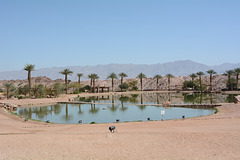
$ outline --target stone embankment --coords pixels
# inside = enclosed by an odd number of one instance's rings
[[[2,108],[2,107],[8,110],[12,111],[17,110],[17,106],[7,103],[1,103],[0,101],[0,108]]]

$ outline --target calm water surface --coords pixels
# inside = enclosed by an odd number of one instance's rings
[[[205,104],[226,103],[232,103],[235,95],[233,94],[210,94],[190,93],[145,93],[147,94],[142,94],[122,95],[113,95],[90,97],[82,97],[76,100],[79,101],[91,102],[100,103],[115,103],[134,104],[162,104],[162,103],[167,101],[171,101],[172,104]]]
[[[180,119],[184,114],[186,118],[192,117],[203,116],[213,114],[216,110],[199,109],[183,108],[178,108],[174,107],[170,108],[166,108],[153,106],[141,106],[131,105],[125,106],[117,105],[81,104],[56,104],[58,105],[45,106],[41,107],[23,108],[19,107],[16,113],[24,117],[37,120],[44,121],[50,120],[50,122],[57,123],[61,123],[68,124],[77,123],[80,119],[84,123],[89,123],[93,122],[100,123],[108,123],[115,122],[117,118],[121,122],[128,121],[147,121],[147,118],[150,118],[152,120],[171,119]],[[161,115],[161,111],[165,111],[165,115]]]
[[[180,119],[183,115],[187,118],[200,116],[204,116],[212,114],[216,111],[212,109],[205,109],[179,108],[173,107],[169,108],[165,108],[160,105],[166,101],[171,101],[172,104],[210,104],[226,102],[231,102],[233,96],[229,95],[217,94],[192,94],[162,93],[158,94],[154,94],[138,94],[125,96],[117,95],[113,95],[97,97],[92,97],[84,98],[82,97],[75,101],[83,101],[101,103],[112,103],[108,105],[104,104],[61,104],[38,107],[27,108],[23,108],[19,107],[16,113],[24,117],[37,120],[44,121],[50,120],[50,122],[57,123],[62,123],[67,124],[78,123],[79,119],[84,123],[89,123],[93,122],[100,123],[109,123],[116,122],[116,118],[120,120],[120,122],[131,121],[147,121],[147,117],[152,120],[171,119]],[[158,106],[150,106],[147,104],[161,104]],[[165,115],[161,115],[161,111],[165,111]]]

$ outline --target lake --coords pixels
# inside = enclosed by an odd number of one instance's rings
[[[78,123],[79,119],[84,123],[109,123],[116,122],[117,119],[119,122],[138,121],[148,121],[148,117],[151,120],[159,120],[180,119],[183,115],[186,118],[194,117],[203,116],[214,114],[215,110],[214,109],[198,108],[189,108],[167,107],[163,107],[161,104],[166,101],[171,101],[172,104],[211,104],[229,102],[233,100],[234,95],[214,94],[204,94],[182,93],[148,93],[144,94],[122,95],[111,95],[96,97],[81,97],[76,99],[76,101],[82,101],[100,103],[109,103],[107,104],[60,104],[37,107],[33,107],[29,108],[19,107],[15,113],[23,117],[36,120],[42,121],[46,121],[48,120],[53,123],[71,124]],[[159,104],[159,106],[150,106],[150,104]],[[163,110],[165,113],[163,116]]]

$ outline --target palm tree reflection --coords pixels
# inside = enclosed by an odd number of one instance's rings
[[[81,104],[79,104],[79,109],[78,114],[83,114],[83,111],[81,109]]]
[[[61,113],[61,108],[60,104],[56,104],[55,106],[54,104],[54,114],[57,115]]]
[[[96,108],[95,104],[91,104],[91,109],[89,111],[90,113],[95,114],[99,111],[99,108]]]
[[[110,108],[111,111],[114,112],[117,110],[118,106],[115,106],[114,101],[114,96],[112,94],[112,106],[107,108]]]
[[[138,105],[139,109],[143,111],[145,108],[146,110],[146,104],[145,106],[143,100],[143,96],[142,93],[140,97],[141,103],[141,105]]]
[[[159,93],[157,93],[156,96],[157,100],[157,104],[160,104],[159,97]]]
[[[132,94],[129,100],[129,102],[130,102],[134,104],[138,103],[138,100],[137,99],[139,95],[137,94]]]
[[[64,117],[65,120],[68,121],[72,119],[72,115],[69,115],[68,110],[68,104],[66,104],[66,113]]]
[[[121,106],[123,106],[119,109],[124,112],[125,111],[129,108],[128,107],[124,107],[124,101],[125,103],[129,101],[129,97],[127,96],[122,96],[118,99],[121,101]]]

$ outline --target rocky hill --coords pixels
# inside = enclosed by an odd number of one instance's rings
[[[49,86],[57,82],[62,83],[64,83],[64,80],[61,79],[53,80],[49,78],[44,76],[45,77],[35,77],[31,78],[31,81],[32,85],[39,84],[41,84]],[[24,80],[1,80],[0,83],[0,87],[2,87],[4,83],[8,82],[9,83],[13,83],[15,87],[23,86],[28,84],[28,80],[26,79]]]
[[[213,89],[216,90],[220,90],[226,88],[226,85],[227,77],[222,75],[216,75],[214,76],[213,77]],[[62,79],[53,80],[49,78],[45,77],[36,77],[32,78],[32,85],[37,84],[41,84],[49,86],[57,82],[62,83],[64,83],[64,80]],[[187,80],[191,80],[191,78],[187,76],[175,76],[175,77],[171,79],[171,89],[181,89],[182,87],[183,82]],[[155,89],[157,88],[156,83],[156,79],[152,78],[145,78],[147,79],[143,79],[143,89],[146,90],[150,90]],[[28,83],[27,79],[23,80],[1,80],[0,83],[0,88],[2,88],[3,84],[7,82],[11,82],[12,83],[17,87],[26,85]],[[112,89],[111,85],[112,87],[111,80],[96,80],[96,86],[101,86],[110,87],[110,91]],[[168,86],[168,82],[166,77],[164,77],[159,80],[159,89],[162,90],[167,90]],[[120,90],[119,88],[120,82],[121,84],[120,79],[116,79],[118,80],[114,80],[114,90]],[[209,83],[209,76],[207,75],[202,77],[203,82],[208,85]],[[138,87],[140,90],[140,84],[139,79],[124,79],[124,82],[129,82],[133,80],[138,80]],[[89,81],[81,81],[81,84],[85,85],[89,85],[91,81],[87,80]],[[75,82],[77,81],[73,81],[71,82]]]

